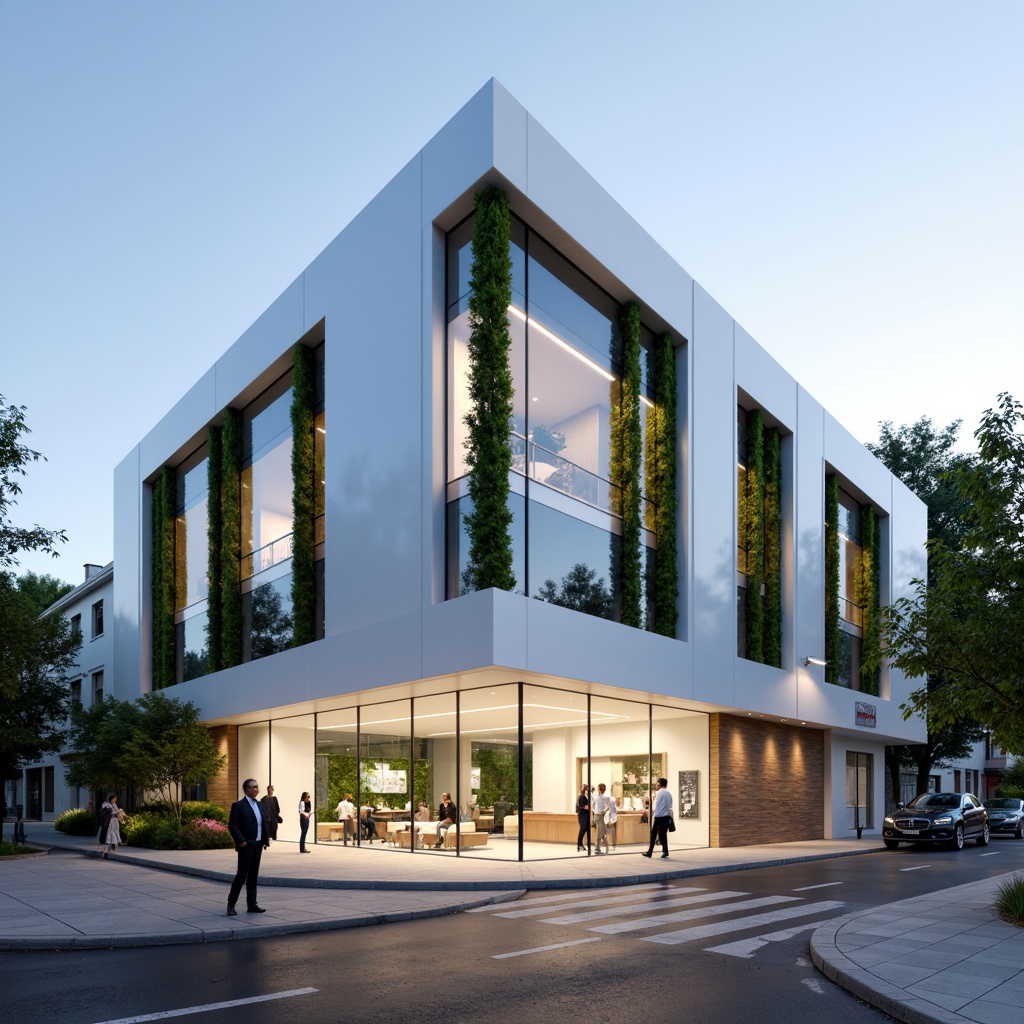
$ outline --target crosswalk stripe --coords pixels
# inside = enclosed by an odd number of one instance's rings
[[[565,892],[554,895],[532,897],[518,901],[516,906],[529,907],[543,904],[560,903],[572,904],[568,901],[581,900],[588,898],[593,898],[594,889],[581,889],[575,892]],[[656,882],[642,884],[611,887],[599,891],[604,895],[609,896],[655,890],[668,892],[673,891],[673,887],[663,883]],[[468,909],[465,913],[493,913],[503,905],[487,905]]]
[[[490,958],[497,959],[503,959],[510,958],[542,952],[546,952],[558,949],[599,941],[599,938],[584,938],[580,939],[552,945],[494,955]]]
[[[841,901],[824,901],[819,903],[783,908],[779,910],[730,921],[683,929],[652,936],[643,937],[642,941],[671,945],[695,941],[721,934],[769,925],[782,920],[823,912],[845,906]],[[599,928],[591,930],[602,931],[605,929]]]
[[[737,912],[743,910],[798,901],[799,897],[783,896],[768,896],[719,906],[699,908],[667,914],[657,915],[638,921],[627,921],[593,927],[587,930],[608,934],[617,934],[654,928],[662,925]]]
[[[803,932],[817,928],[822,922],[816,921],[742,940],[738,940],[731,943],[706,948],[704,952],[712,952],[744,958],[751,958],[756,951],[769,943],[785,941]]]
[[[652,901],[630,908],[632,913],[646,913],[672,907],[750,895],[745,892],[730,891],[714,892],[701,892],[697,895]],[[544,918],[542,923],[564,925],[584,922],[614,916],[621,916],[625,911],[620,907],[607,907],[598,910],[582,912],[553,918]],[[687,891],[683,889],[676,891]]]
[[[626,903],[637,903],[638,894],[634,893],[610,897],[602,896],[576,902],[572,904],[548,905],[538,907],[532,906],[517,910],[496,912],[493,916],[510,919],[515,919],[552,913],[561,910],[574,910],[580,907],[586,907],[593,906],[598,907]],[[680,892],[702,892],[700,887],[678,887],[671,891]],[[617,907],[612,913],[624,913],[621,907]],[[645,897],[662,894],[644,893],[639,895]],[[653,905],[645,903],[642,907]],[[561,920],[554,923],[563,923]]]
[[[834,882],[824,883],[796,888],[791,891],[795,892],[799,892],[828,887],[832,887],[845,884],[843,881],[836,881]]]

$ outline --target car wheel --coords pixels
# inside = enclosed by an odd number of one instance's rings
[[[954,837],[950,842],[950,848],[956,850],[962,850],[964,846],[965,841],[963,825],[959,822],[955,828],[955,833]]]
[[[894,850],[898,849],[900,842],[893,840],[885,839],[884,844],[887,849]]]
[[[990,826],[986,821],[982,833],[978,836],[976,841],[978,846],[984,847],[989,843],[990,835]]]

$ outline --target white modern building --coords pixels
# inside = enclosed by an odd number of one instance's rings
[[[197,704],[228,760],[225,775],[209,786],[210,799],[235,800],[244,777],[273,783],[286,809],[308,790],[325,825],[345,791],[395,820],[422,799],[435,808],[444,790],[492,836],[458,856],[576,857],[576,797],[582,785],[604,782],[619,800],[618,850],[647,837],[640,819],[652,779],[667,777],[677,805],[676,847],[880,834],[885,744],[922,742],[925,724],[901,717],[908,683],[886,664],[871,681],[858,664],[871,599],[885,605],[925,572],[926,508],[637,225],[500,84],[492,80],[467,103],[134,446],[115,472],[113,632],[119,699],[156,686]],[[473,292],[477,194],[497,188],[508,201],[512,405],[508,502],[514,586],[475,590],[465,516],[470,509],[465,417],[471,411],[469,295]],[[641,461],[626,459],[625,393],[635,359],[620,342],[639,310]],[[650,468],[663,451],[672,453],[673,493],[656,490]],[[663,572],[676,548],[675,599],[666,604]],[[640,520],[624,496],[638,482]],[[280,836],[299,835],[289,809]]]
[[[105,688],[109,688],[113,659],[113,632],[110,620],[114,588],[114,566],[111,562],[104,567],[87,563],[84,567],[84,581],[47,608],[44,615],[63,615],[71,622],[73,630],[82,636],[77,664],[68,677],[71,699],[86,706],[103,699]],[[21,780],[14,780],[17,792],[6,799],[10,808],[22,804],[24,818],[31,820],[52,820],[66,810],[88,806],[91,794],[85,789],[68,787],[59,755],[55,754],[46,759],[24,767]]]

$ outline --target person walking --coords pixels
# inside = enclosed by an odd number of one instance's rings
[[[597,794],[592,801],[592,811],[596,828],[595,854],[600,855],[609,852],[607,832],[607,816],[609,808],[609,799],[606,795],[606,787],[605,783],[598,783]],[[604,845],[604,851],[600,848]]]
[[[269,846],[270,839],[268,826],[261,806],[257,800],[259,789],[256,780],[249,778],[243,784],[244,796],[230,806],[228,828],[235,842],[237,857],[237,870],[230,887],[227,906],[227,916],[237,916],[235,905],[243,884],[246,886],[247,911],[251,913],[264,913],[264,909],[257,905],[257,883],[262,851]]]
[[[108,854],[113,854],[122,842],[120,831],[120,825],[124,820],[124,813],[117,805],[117,794],[111,793],[101,806],[100,819],[101,826],[99,839],[104,846],[101,859],[108,859]]]
[[[658,778],[657,783],[658,788],[655,794],[651,815],[651,828],[649,849],[641,855],[651,859],[656,842],[660,841],[662,848],[662,858],[668,858],[668,832],[672,823],[673,804],[672,796],[667,787],[668,783],[667,778]]]
[[[306,847],[306,837],[312,812],[312,806],[309,792],[303,792],[298,805],[300,832],[300,853],[306,853],[310,852]]]
[[[260,802],[264,817],[268,824],[269,838],[273,841],[277,841],[278,825],[283,821],[280,811],[279,801],[274,794],[274,789],[273,785],[268,785],[266,794],[261,798]]]
[[[344,845],[348,844],[350,833],[354,842],[356,837],[353,828],[353,820],[355,812],[355,807],[352,801],[352,794],[347,792],[337,806],[336,812],[339,823],[343,823],[343,833]]]
[[[577,842],[577,852],[586,852],[585,842],[589,845],[590,810],[589,787],[584,783],[577,799],[576,810],[579,827]]]
[[[608,800],[608,811],[606,817],[606,824],[607,834],[610,835],[612,848],[617,849],[617,802],[613,793],[609,793],[607,798]]]

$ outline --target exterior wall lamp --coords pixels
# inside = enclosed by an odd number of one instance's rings
[[[813,656],[807,656],[805,659],[805,666],[809,666],[813,665],[820,666],[824,666],[828,663],[823,659]]]

